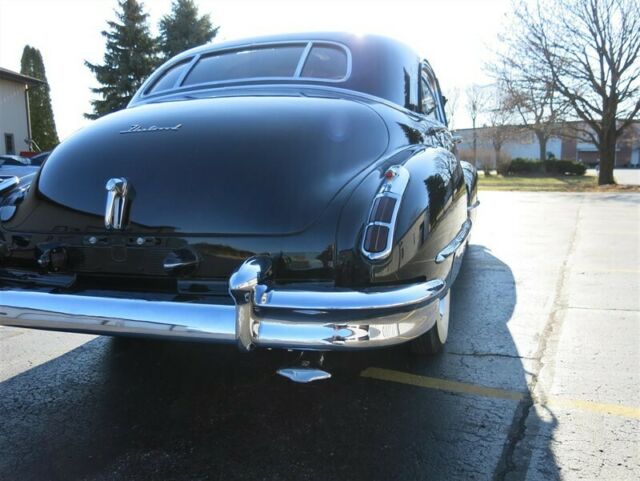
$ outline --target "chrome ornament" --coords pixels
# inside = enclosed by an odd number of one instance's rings
[[[160,126],[152,125],[148,127],[143,127],[138,124],[133,124],[129,129],[120,131],[120,134],[141,133],[155,132],[168,131],[175,131],[179,130],[182,126],[182,124],[177,124],[174,126]]]
[[[107,197],[105,211],[105,225],[106,229],[121,230],[125,227],[126,220],[125,218],[128,211],[131,198],[132,189],[126,178],[111,178],[106,182]]]

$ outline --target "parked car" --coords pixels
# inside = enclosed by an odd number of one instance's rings
[[[438,353],[447,337],[451,288],[461,264],[477,204],[476,169],[456,158],[453,135],[448,131],[440,85],[429,63],[404,44],[383,37],[342,34],[307,34],[266,37],[204,46],[184,52],[159,67],[134,96],[127,109],[102,118],[58,145],[24,194],[17,194],[20,184],[2,192],[0,235],[0,325],[79,332],[235,343],[244,351],[259,347],[320,351],[371,348],[407,343],[416,354]]]
[[[30,158],[31,164],[37,166],[41,166],[51,153],[51,151],[46,151],[38,153]]]
[[[21,182],[23,186],[28,185],[30,182],[37,169],[30,165],[29,159],[16,155],[8,155],[0,155],[0,196],[2,196],[2,191],[7,191]]]
[[[22,156],[10,154],[4,154],[0,156],[0,166],[26,166],[31,165],[30,159]]]

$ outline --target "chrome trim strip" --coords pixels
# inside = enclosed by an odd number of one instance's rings
[[[410,304],[425,302],[434,297],[443,288],[443,283],[438,280],[385,289],[381,288],[370,290],[355,291],[351,290],[339,291],[335,290],[327,291],[315,291],[311,297],[309,292],[296,290],[276,290],[265,292],[263,296],[255,301],[258,308],[271,308],[321,311],[325,312],[332,311],[352,311],[372,309],[381,310],[396,308],[401,308]]]
[[[302,70],[310,52],[312,47],[312,42],[308,42],[306,46],[302,53],[295,71],[294,73],[294,77],[299,78],[301,74]]]
[[[371,206],[363,232],[361,244],[361,251],[366,258],[373,261],[385,259],[391,254],[393,246],[393,242],[397,217],[400,208],[402,197],[410,179],[410,173],[404,166],[392,166],[384,172],[391,171],[395,173],[394,177],[385,180],[373,200]],[[385,249],[383,251],[374,253],[366,250],[365,245],[367,228],[374,225],[383,226],[388,227],[389,231],[387,238]],[[383,197],[390,197],[396,199],[394,210],[389,223],[377,221],[369,221],[373,213],[376,199]]]
[[[1,180],[0,181],[0,193],[4,192],[14,187],[20,183],[20,179],[16,176],[10,176],[12,177],[7,177]]]
[[[205,88],[180,87],[180,89],[162,92],[148,95],[143,98],[133,97],[131,107],[139,105],[169,101],[175,101],[197,98],[216,98],[236,95],[236,91],[259,91],[268,88],[274,88],[288,90],[292,88],[301,89],[319,95],[325,95],[329,92],[352,99],[380,103],[406,115],[415,120],[424,120],[425,117],[389,100],[368,93],[336,86],[323,84],[305,83],[307,78],[292,79],[299,82],[253,84],[239,83],[223,86],[213,86],[209,89]]]
[[[436,323],[439,315],[439,299],[446,294],[446,283],[438,280],[392,288],[369,289],[360,291],[333,289],[322,291],[306,291],[271,289],[267,282],[271,269],[270,259],[263,257],[256,257],[246,260],[230,279],[230,292],[236,305],[190,303],[62,294],[13,288],[0,289],[0,324],[9,326],[114,335],[136,335],[153,337],[235,343],[245,352],[256,346],[308,350],[356,349],[392,345],[410,340],[424,333]]]
[[[186,78],[191,72],[197,63],[202,55],[198,54],[192,57],[185,69],[173,85],[171,90],[173,90],[180,87]],[[167,69],[165,69],[165,72],[179,64],[179,62],[177,62]],[[145,92],[145,96],[146,95],[151,92]],[[152,89],[155,84],[152,84],[151,90]]]
[[[471,219],[467,219],[462,225],[460,229],[456,235],[437,255],[434,261],[439,264],[443,262],[455,253],[461,248],[468,237],[472,226],[472,222]]]
[[[481,201],[477,200],[472,205],[468,206],[467,211],[470,212],[477,208],[480,204],[480,202]]]

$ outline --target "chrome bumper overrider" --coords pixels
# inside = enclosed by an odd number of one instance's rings
[[[131,335],[228,343],[237,343],[241,350],[249,350],[256,346],[308,350],[352,349],[385,346],[405,342],[422,334],[434,325],[439,315],[439,303],[445,292],[445,282],[437,280],[391,288],[380,288],[357,291],[340,289],[317,290],[272,289],[266,281],[271,265],[267,258],[254,257],[246,261],[231,277],[229,291],[236,305],[159,301],[51,293],[15,288],[0,288],[0,325],[112,335]]]

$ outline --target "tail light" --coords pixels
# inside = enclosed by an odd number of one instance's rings
[[[389,256],[392,250],[394,233],[397,215],[403,194],[410,177],[408,170],[401,166],[395,166],[388,169],[384,174],[384,181],[372,204],[362,242],[362,252],[369,260],[380,260]]]

